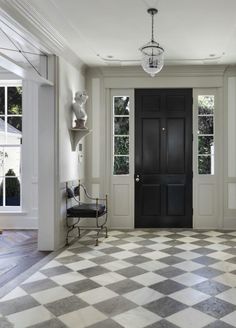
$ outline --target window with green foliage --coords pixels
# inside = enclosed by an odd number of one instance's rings
[[[198,173],[201,174],[214,175],[214,119],[215,99],[214,95],[199,95],[198,98]]]
[[[129,173],[129,119],[130,121],[129,96],[114,96],[113,99],[113,175],[128,175]]]
[[[21,155],[22,133],[22,86],[9,86],[0,84],[0,206],[3,207],[21,206]]]

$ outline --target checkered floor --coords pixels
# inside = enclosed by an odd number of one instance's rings
[[[203,231],[180,230],[176,231],[152,230],[137,230],[128,232],[118,231],[110,231],[108,238],[95,247],[92,233],[84,237],[64,251],[0,301],[0,327],[15,327],[60,328],[66,327],[75,328],[89,327],[94,328],[174,328],[178,327],[185,328],[231,328],[236,326],[236,232]]]

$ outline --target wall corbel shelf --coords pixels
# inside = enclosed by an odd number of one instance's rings
[[[70,131],[71,129],[72,141],[72,151],[75,151],[77,146],[77,145],[81,139],[93,131],[88,129],[71,128]]]

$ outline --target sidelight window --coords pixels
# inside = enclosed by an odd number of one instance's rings
[[[22,86],[14,86],[0,85],[0,207],[7,209],[21,205],[21,154],[22,132]]]
[[[128,96],[114,96],[113,99],[113,175],[129,175],[129,132],[130,114],[130,110],[129,106],[130,100]]]
[[[215,152],[214,154],[215,149],[214,144],[214,119],[215,99],[214,95],[199,95],[198,98],[198,173],[208,175],[214,175],[214,158]]]

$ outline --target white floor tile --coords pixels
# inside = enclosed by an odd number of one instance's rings
[[[177,268],[181,269],[185,271],[189,271],[190,272],[198,269],[204,267],[204,265],[191,261],[183,261],[185,262],[178,263],[174,265],[173,266]]]
[[[54,317],[49,311],[42,306],[38,306],[25,311],[19,312],[18,313],[7,316],[7,318],[14,326],[14,328],[23,328],[43,322],[49,320]]]
[[[42,280],[47,278],[48,277],[40,272],[37,272],[30,277],[24,281],[24,283],[28,283],[37,281]]]
[[[81,274],[77,272],[71,271],[73,272],[70,272],[63,274],[52,277],[51,278],[53,281],[60,285],[64,285],[85,279],[87,278]]]
[[[191,288],[188,288],[184,289],[169,295],[169,297],[170,297],[180,302],[189,306],[193,306],[193,305],[198,303],[209,298],[210,296],[198,291]]]
[[[88,260],[81,260],[83,261],[73,262],[75,263],[66,264],[67,267],[75,271],[84,269],[96,266],[96,264]]]
[[[105,320],[107,317],[99,311],[92,307],[92,306],[88,306],[90,307],[83,308],[80,310],[68,313],[59,317],[62,322],[70,328],[84,328],[101,321]]]
[[[168,254],[160,251],[152,251],[154,252],[149,252],[144,254],[144,256],[151,259],[152,260],[158,260],[165,257],[169,256]]]
[[[91,278],[91,280],[92,280],[103,286],[120,281],[125,279],[125,277],[121,275],[116,273],[117,272],[107,272],[109,273],[102,274]]]
[[[206,280],[208,280],[207,279],[198,275],[189,272],[184,274],[178,276],[171,279],[176,281],[187,286],[191,286],[202,282]]]
[[[133,265],[129,263],[121,260],[116,260],[118,261],[115,261],[107,263],[100,265],[107,269],[111,271],[115,271],[120,270],[131,266]]]
[[[5,296],[0,299],[0,302],[3,302],[14,299],[18,297],[21,297],[27,295],[27,294],[21,287],[17,287],[14,289],[9,293]]]
[[[118,294],[105,287],[100,287],[78,294],[77,296],[82,299],[86,302],[91,305],[107,300],[116,296]]]
[[[228,286],[232,287],[236,287],[236,275],[231,273],[225,273],[223,274],[218,276],[212,279],[214,280]]]
[[[153,323],[161,319],[160,318],[160,317],[153,313],[143,308],[139,307],[136,308],[113,317],[113,321],[114,320],[119,323],[122,327],[127,328],[142,328],[152,324]]]
[[[139,289],[138,289],[123,295],[125,297],[131,301],[135,303],[140,306],[151,302],[163,297],[163,294],[160,293],[150,288],[146,287],[143,288]]]
[[[230,288],[232,289],[229,289],[222,293],[217,295],[217,298],[221,299],[225,301],[233,304],[236,305],[236,289],[234,288]]]
[[[54,287],[56,288],[51,288],[40,292],[34,293],[32,295],[39,303],[44,304],[56,301],[57,300],[71,296],[72,295],[74,295],[71,293],[66,289],[62,287]]]
[[[151,261],[143,263],[136,265],[139,267],[144,269],[148,271],[154,271],[165,268],[166,267],[168,267],[168,265],[166,265],[166,264],[159,261]]]
[[[216,319],[212,317],[192,308],[188,308],[184,310],[172,315],[171,316],[167,318],[167,320],[176,325],[182,328],[188,328],[192,327],[196,328],[200,328],[204,327],[214,321]]]
[[[235,327],[236,321],[236,311],[235,311],[231,313],[220,319],[230,325],[233,325],[231,326]]]
[[[135,254],[129,251],[120,251],[122,252],[117,252],[113,254],[112,253],[112,257],[119,259],[125,259],[127,258],[135,256],[133,255]]]
[[[164,277],[159,275],[152,272],[149,272],[133,277],[131,279],[145,286],[149,286],[162,281],[166,280],[167,278]]]

